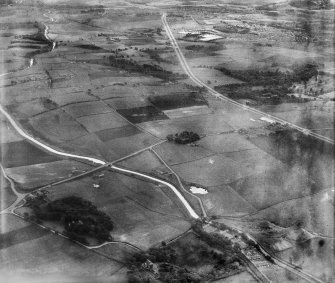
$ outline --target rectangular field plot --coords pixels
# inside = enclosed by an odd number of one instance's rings
[[[255,145],[250,142],[243,136],[239,134],[235,133],[228,133],[230,134],[225,134],[209,136],[203,138],[198,142],[199,146],[216,153],[233,152],[243,151],[248,150],[255,149],[256,147]]]
[[[214,155],[216,156],[207,157],[194,161],[186,163],[176,165],[172,166],[172,167],[180,177],[189,182],[194,182],[201,185],[208,186],[215,186],[223,184],[227,184],[232,182],[238,179],[249,175],[250,171],[242,166],[242,164],[236,162],[229,158],[218,155]]]
[[[63,93],[59,93],[55,94],[52,96],[52,100],[56,102],[58,105],[62,106],[73,103],[81,102],[85,102],[92,101],[96,100],[96,98],[92,96],[87,95],[87,93],[82,91],[77,90],[77,91],[71,89],[67,89],[69,90],[65,90]]]
[[[181,108],[170,110],[163,111],[165,115],[167,115],[170,119],[174,119],[181,118],[189,116],[203,115],[212,113],[212,110],[206,106],[193,106],[191,107]]]
[[[106,144],[101,141],[95,134],[89,134],[58,145],[66,152],[76,153],[82,155],[95,157],[104,160],[113,160],[121,157],[119,153],[114,148],[110,148],[106,146]]]
[[[126,86],[122,83],[123,84],[118,84],[101,88],[95,89],[91,92],[96,96],[97,96],[102,99],[118,98],[133,97],[141,97],[146,91],[146,89],[140,86],[134,87],[130,86]]]
[[[169,171],[158,158],[154,153],[149,150],[147,150],[125,160],[124,160],[118,163],[121,167],[129,168],[135,170],[148,173],[152,173],[153,171],[157,172],[158,171],[162,173],[163,171],[164,173]]]
[[[275,204],[289,199],[296,198],[311,194],[314,188],[313,183],[309,181],[308,175],[304,172],[299,171],[299,168],[277,167],[279,168],[272,168],[268,171],[255,175],[242,178],[232,183],[231,182],[231,187],[257,209],[262,209]]]
[[[74,139],[87,134],[87,131],[73,118],[68,114],[61,110],[54,110],[49,112],[44,113],[29,120],[29,126],[31,126],[37,135],[53,143],[58,143],[63,142]]]
[[[0,271],[1,276],[6,276],[6,278],[14,278],[14,283],[16,276],[19,278],[24,278],[30,282],[41,282],[38,280],[42,277],[44,282],[53,282],[56,277],[57,282],[75,282],[80,278],[86,278],[84,282],[95,282],[98,277],[104,282],[111,274],[121,268],[121,265],[87,249],[79,246],[66,239],[60,237],[44,230],[35,225],[31,229],[35,229],[39,232],[34,232],[35,236],[44,233],[48,233],[41,237],[33,238],[23,242],[18,242],[6,248],[0,249],[0,257],[2,260]],[[94,273],[94,279],[91,277]],[[20,229],[15,232],[19,233]]]
[[[21,119],[28,118],[46,111],[51,110],[47,108],[46,109],[47,103],[43,104],[44,103],[40,100],[35,100],[27,102],[12,104],[7,106],[7,108],[11,114],[12,112],[14,116]],[[49,104],[51,109],[55,109],[55,106],[50,103]]]
[[[96,205],[98,209],[103,211],[111,217],[115,225],[115,229],[112,232],[112,236],[117,239],[123,241],[127,241],[137,246],[146,248],[163,240],[177,235],[188,229],[189,225],[184,219],[183,214],[168,196],[163,192],[169,188],[161,188],[153,184],[126,176],[107,171],[103,171],[104,176],[100,177],[87,177],[53,187],[48,195],[51,200],[58,199],[63,197],[75,195],[91,201]],[[100,188],[93,188],[93,183],[98,183]]]
[[[141,132],[139,129],[132,125],[128,125],[123,127],[111,129],[102,130],[94,133],[99,137],[100,140],[104,142],[115,139],[120,138],[127,137],[141,133]]]
[[[30,225],[30,223],[25,221],[18,217],[11,214],[2,214],[0,218],[0,235],[7,234],[13,231],[22,229]]]
[[[91,166],[81,163],[73,161],[67,160],[59,160],[61,161],[50,162],[17,167],[11,168],[6,169],[7,175],[15,181],[18,185],[21,190],[27,190],[48,184],[49,183],[58,181],[68,177],[71,177],[84,172],[92,168]]]
[[[51,155],[26,141],[22,141],[18,142],[5,143],[0,146],[0,158],[4,167],[7,168],[22,166],[41,163],[46,163],[55,161],[60,160],[57,156]]]
[[[213,155],[213,152],[210,151],[201,147],[193,147],[185,145],[181,145],[173,143],[166,143],[159,145],[154,148],[157,153],[166,162],[170,165],[174,165],[182,163],[184,163],[196,160]]]
[[[26,226],[18,229],[13,230],[9,232],[0,234],[0,250],[2,250],[10,247],[19,244],[31,241],[32,240],[40,238],[44,236],[49,233],[48,231],[40,228],[33,224],[30,224]],[[22,219],[18,220],[19,221]]]
[[[207,134],[212,134],[220,132],[231,131],[234,129],[225,122],[225,118],[220,115],[215,115],[209,114],[207,115],[203,115],[186,117],[170,120],[154,121],[143,123],[142,122],[141,127],[142,127],[151,133],[162,138],[166,138],[167,135],[172,134],[178,133],[186,130],[195,132],[200,135]]]
[[[232,159],[233,160],[242,164],[248,168],[253,170],[254,174],[259,173],[269,170],[273,170],[278,168],[279,170],[287,166],[269,154],[257,148],[252,149],[242,150],[239,151],[222,153],[223,155]]]
[[[147,147],[160,141],[156,138],[146,133],[140,133],[138,134],[120,138],[113,139],[105,142],[106,147],[116,152],[121,156],[125,156],[130,154],[136,151]]]
[[[102,114],[87,116],[77,118],[77,121],[81,123],[90,133],[94,132],[112,128],[116,128],[124,126],[129,125],[124,119],[117,114],[112,112],[108,113]]]
[[[231,188],[230,186],[223,185],[219,186],[205,188],[208,190],[208,194],[204,195],[198,195],[202,200],[208,215],[215,216],[235,215],[233,216],[241,215],[251,213],[256,211],[254,207],[250,204]]]
[[[140,123],[149,121],[162,120],[168,119],[168,117],[162,112],[156,108],[152,106],[148,106],[144,107],[139,107],[128,109],[118,109],[117,111],[132,123]]]
[[[152,106],[152,105],[146,98],[142,97],[140,95],[137,97],[132,97],[116,98],[108,99],[104,101],[111,107],[115,109],[125,109],[139,107],[143,107]]]
[[[198,94],[194,92],[190,92],[192,93],[178,93],[166,95],[150,96],[149,99],[152,104],[153,104],[158,108],[162,110],[170,110],[178,108],[183,108],[187,107],[196,106],[206,105],[206,101]]]
[[[112,111],[108,105],[107,105],[101,101],[95,101],[91,102],[85,102],[68,105],[62,108],[67,112],[67,113],[76,118],[78,117],[87,116],[95,114],[99,114],[111,112]]]
[[[5,118],[0,114],[0,127],[1,131],[0,142],[1,144],[4,143],[18,142],[23,140],[23,137],[17,133],[17,132]]]

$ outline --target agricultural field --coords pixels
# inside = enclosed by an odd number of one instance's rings
[[[92,167],[88,165],[74,161],[68,160],[60,160],[58,161],[43,163],[34,164],[23,166],[19,166],[8,168],[6,169],[6,173],[10,178],[14,180],[18,188],[22,191],[29,191],[35,188],[46,185],[50,183],[59,181],[76,175],[92,169]]]
[[[15,283],[15,279],[25,277],[29,281],[34,282],[34,278],[43,276],[44,280],[48,282],[57,278],[60,280],[69,280],[83,275],[87,278],[88,282],[92,282],[92,271],[97,276],[94,278],[100,278],[105,281],[110,275],[110,274],[118,270],[122,265],[84,248],[74,244],[51,233],[33,224],[26,224],[22,219],[15,219],[15,223],[11,224],[14,221],[13,216],[3,216],[12,218],[6,220],[1,226],[2,227],[8,223],[9,227],[1,231],[2,243],[0,253],[0,258],[2,259],[1,274],[5,274],[10,281]]]
[[[77,196],[91,201],[98,209],[103,211],[111,218],[114,223],[115,227],[112,233],[112,237],[117,240],[131,243],[141,248],[147,248],[163,239],[167,240],[171,237],[176,236],[189,228],[189,224],[185,220],[183,213],[175,205],[165,192],[169,188],[162,188],[150,183],[122,175],[104,171],[101,177],[96,176],[83,178],[74,181],[59,185],[47,190],[49,199],[54,200],[70,196]],[[93,184],[98,184],[100,188],[94,188]]]
[[[296,275],[272,263],[249,239],[243,242],[256,259],[250,259],[258,270],[274,282],[305,282],[299,275],[299,268],[326,282],[332,282],[334,222],[334,152],[331,144],[312,138],[308,131],[300,132],[276,123],[268,113],[334,140],[334,40],[333,1],[315,1],[308,7],[299,0],[252,0],[186,1],[182,0],[160,1],[52,0],[0,1],[0,161],[4,170],[1,174],[1,209],[8,207],[17,198],[3,172],[14,182],[19,198],[12,214],[2,213],[0,219],[0,275],[10,281],[47,282],[136,282],[135,264],[141,275],[153,281],[170,282],[171,277],[190,282],[202,282],[214,279],[218,282],[255,282],[254,276],[239,260],[211,246],[222,236],[230,251],[241,252],[241,240],[246,234],[228,234],[231,228],[248,233],[273,253],[298,267]],[[96,239],[90,233],[103,234],[97,221],[99,212],[109,217],[114,227],[108,230],[102,246],[102,238]],[[66,239],[62,234],[74,228],[82,229],[88,246]],[[35,216],[28,200],[35,199],[46,204],[40,208],[51,216],[43,220]],[[86,211],[70,201],[78,198],[85,200],[89,208],[96,207],[95,213],[84,215]],[[67,211],[63,216],[49,208],[50,203],[57,203]],[[51,154],[56,150],[64,153],[81,155],[82,159],[61,158],[61,154]],[[14,125],[35,139],[35,143],[20,136]],[[215,231],[219,234],[208,241],[199,238]],[[178,138],[184,133],[195,138],[178,143]],[[83,174],[104,162],[107,166],[92,173]],[[119,166],[133,172],[122,174],[112,166]],[[219,98],[209,87],[234,101]],[[159,255],[170,256],[167,266]],[[178,190],[180,195],[167,186],[166,181]],[[90,222],[89,234],[83,227]],[[141,256],[146,260],[134,263]],[[70,202],[62,206],[64,199]]]

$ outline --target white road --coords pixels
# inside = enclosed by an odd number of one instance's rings
[[[109,164],[106,161],[91,157],[67,153],[51,147],[51,146],[47,145],[26,133],[4,108],[0,104],[0,111],[7,119],[19,134],[36,145],[51,153],[62,156],[67,157],[78,159],[85,160],[92,162],[95,164],[104,165]],[[110,165],[110,167],[117,171],[131,174],[142,177],[149,180],[165,185],[173,191],[183,204],[189,213],[192,218],[197,219],[200,217],[197,214],[193,209],[188,202],[178,190],[175,186],[165,181],[152,177],[148,175],[131,170],[126,169],[118,167],[114,165]]]

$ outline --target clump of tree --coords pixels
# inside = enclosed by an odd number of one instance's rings
[[[289,102],[303,102],[306,100],[292,96],[286,95],[292,92],[291,87],[296,83],[303,83],[306,85],[309,80],[318,75],[318,68],[317,64],[313,62],[311,62],[301,65],[296,65],[292,67],[292,72],[282,72],[277,69],[276,71],[266,70],[230,70],[223,67],[217,68],[226,75],[244,81],[246,84],[235,84],[218,86],[214,87],[217,91],[224,93],[229,97],[233,99],[250,99],[255,100],[260,103],[266,103],[277,104],[284,101]]]
[[[174,135],[171,134],[167,136],[167,140],[171,142],[174,142],[180,144],[187,144],[192,143],[196,141],[200,140],[200,136],[198,134],[191,131],[184,131],[180,133],[177,133]]]
[[[186,74],[177,74],[170,71],[164,70],[161,66],[152,64],[140,64],[134,60],[130,59],[125,59],[123,55],[119,57],[115,55],[111,55],[110,57],[109,55],[109,61],[110,65],[114,67],[123,69],[132,72],[137,72],[153,76],[165,80],[171,80],[171,81],[188,78]]]
[[[114,226],[109,216],[103,212],[98,210],[92,203],[79,197],[72,196],[52,201],[47,201],[43,203],[39,200],[32,200],[27,204],[32,208],[37,219],[44,221],[53,221],[61,223],[63,225],[66,235],[75,240],[85,244],[87,243],[85,237],[90,237],[95,238],[101,241],[111,241],[112,239],[110,232]]]
[[[226,75],[243,81],[247,83],[252,86],[262,86],[273,85],[290,86],[294,83],[299,82],[307,83],[307,81],[318,74],[318,65],[313,62],[300,65],[296,65],[292,67],[293,71],[291,72],[282,72],[277,69],[276,71],[266,70],[256,70],[252,69],[246,70],[230,70],[224,67],[220,67],[217,69]]]

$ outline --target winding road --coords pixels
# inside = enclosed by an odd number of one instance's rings
[[[183,196],[174,185],[165,181],[159,179],[148,175],[131,170],[118,167],[105,161],[92,157],[73,154],[68,153],[55,149],[48,145],[47,145],[26,133],[4,108],[0,104],[0,111],[7,119],[17,132],[22,136],[34,144],[53,154],[59,155],[60,156],[78,159],[89,161],[99,165],[108,165],[116,171],[142,177],[151,181],[156,182],[168,187],[173,191],[183,204],[189,213],[192,218],[197,219],[200,217],[198,215]]]
[[[207,85],[195,76],[189,66],[174,36],[169,26],[166,18],[167,14],[163,13],[162,17],[162,21],[173,48],[177,55],[179,61],[183,69],[190,79],[199,86],[204,88],[208,90],[208,92],[217,98],[223,100],[232,104],[238,107],[256,114],[264,116],[270,118],[275,121],[289,126],[294,129],[299,131],[306,135],[312,136],[327,143],[334,144],[334,140],[324,136],[315,133],[308,129],[303,128],[299,126],[279,118],[242,104],[235,101],[227,97],[216,91]],[[310,274],[302,270],[297,270],[297,268],[289,263],[274,255],[268,252],[252,237],[248,235],[254,242],[258,244],[264,254],[265,254],[272,258],[277,265],[286,269],[298,275],[303,278],[309,282],[313,282],[322,283],[323,281]]]
[[[311,131],[311,130],[304,128],[274,116],[253,108],[247,106],[227,97],[216,91],[203,82],[198,78],[194,74],[190,68],[176,40],[169,26],[166,18],[167,14],[163,12],[162,18],[161,18],[166,31],[166,33],[169,38],[173,48],[177,55],[179,61],[183,69],[190,79],[199,86],[205,88],[210,94],[214,96],[218,99],[228,102],[238,107],[251,112],[271,119],[281,124],[286,125],[306,135],[308,135],[323,141],[331,144],[335,144],[334,140]]]

